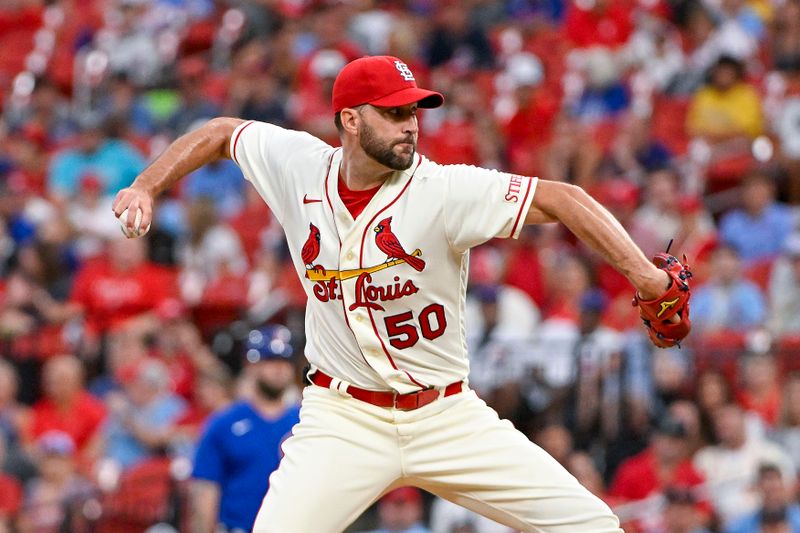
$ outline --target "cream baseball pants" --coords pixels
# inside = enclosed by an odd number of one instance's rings
[[[522,532],[551,533],[622,533],[618,520],[606,505],[587,490],[555,460],[515,429],[509,421],[503,420],[470,390],[437,400],[418,409],[406,411],[378,407],[318,386],[307,386],[304,391],[299,423],[283,446],[284,456],[279,467],[271,476],[268,490],[254,525],[254,533],[340,533],[386,491],[405,485],[416,486]]]

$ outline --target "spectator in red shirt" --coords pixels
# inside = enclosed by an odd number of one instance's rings
[[[578,48],[586,48],[594,46],[606,46],[614,48],[625,44],[628,40],[633,31],[632,14],[634,9],[624,0],[596,0],[591,2],[583,2],[573,1],[569,3],[565,21],[565,29],[567,38]]]
[[[73,314],[83,313],[85,319],[87,331],[90,335],[99,335],[105,333],[111,328],[151,312],[165,299],[173,295],[172,274],[147,260],[146,239],[125,239],[121,238],[107,242],[107,255],[95,261],[85,264],[77,273],[70,299],[69,312]]]
[[[704,477],[693,468],[688,452],[687,432],[682,423],[667,415],[660,420],[652,436],[650,446],[642,452],[623,462],[620,466],[609,489],[609,494],[624,501],[635,501],[642,500],[663,492],[668,486],[695,487],[704,482]],[[653,516],[642,516],[641,519],[649,521]]]
[[[68,354],[50,359],[43,368],[42,383],[45,396],[35,403],[32,410],[32,417],[27,441],[31,442],[49,431],[60,431],[66,433],[74,442],[79,452],[85,451],[87,444],[99,428],[106,415],[106,411],[102,402],[89,394],[84,388],[84,374],[81,362],[75,357]]]

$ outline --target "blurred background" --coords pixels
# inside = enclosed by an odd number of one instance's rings
[[[234,163],[226,160],[200,169],[160,198],[153,227],[145,239],[124,240],[110,210],[111,199],[175,138],[215,116],[230,115],[305,130],[338,145],[330,99],[333,79],[345,63],[364,54],[392,54],[406,60],[421,85],[446,93],[445,106],[421,113],[420,152],[440,163],[466,163],[582,185],[614,213],[648,256],[663,250],[673,238],[672,254],[686,255],[693,271],[692,334],[680,349],[653,350],[640,324],[627,281],[557,224],[526,227],[518,241],[491,241],[472,251],[467,326],[472,368],[469,383],[490,405],[551,454],[619,513],[629,533],[800,532],[797,470],[800,456],[800,0],[3,0],[0,4],[0,452],[0,532],[190,531],[190,480],[197,441],[208,418],[249,393],[252,378],[244,370],[243,347],[251,329],[279,323],[291,330],[297,388],[301,386],[305,296],[290,263],[282,231]],[[484,533],[509,531],[413,489],[393,493],[367,512],[350,531]]]

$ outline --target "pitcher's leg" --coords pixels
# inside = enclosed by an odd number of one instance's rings
[[[606,505],[586,489],[556,461],[514,428],[510,422],[501,419],[470,391],[442,413],[419,421],[414,429],[414,439],[401,450],[407,458],[409,473],[422,488],[511,527],[525,532],[548,533],[622,533],[618,520]]]
[[[259,512],[253,529],[253,533],[340,533],[353,521],[393,482],[400,476],[400,463],[396,436],[392,435],[389,424],[382,423],[369,409],[363,409],[357,400],[345,400],[330,390],[309,386],[305,391],[299,424],[294,428],[292,436],[283,445],[284,456],[279,467],[270,478],[270,487]]]

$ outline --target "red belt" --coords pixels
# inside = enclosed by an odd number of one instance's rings
[[[359,388],[352,385],[346,385],[346,393],[359,400],[380,407],[391,407],[401,410],[413,410],[433,402],[440,397],[440,389],[430,388],[407,394],[399,394],[394,391],[372,391]],[[329,388],[334,379],[319,370],[316,370],[309,378],[314,384],[322,387]],[[447,385],[444,390],[444,398],[462,392],[462,380]]]

